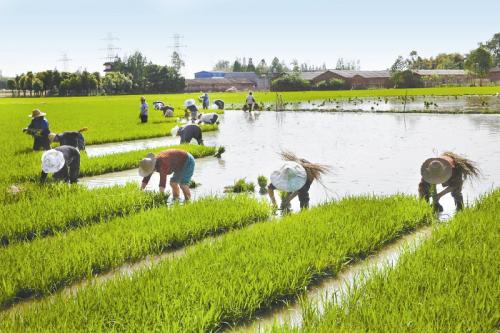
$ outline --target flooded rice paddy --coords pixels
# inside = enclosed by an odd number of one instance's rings
[[[473,95],[469,96],[424,96],[372,97],[356,98],[332,100],[322,100],[299,102],[284,102],[279,108],[285,110],[308,110],[331,111],[361,111],[365,112],[369,111],[378,112],[419,112],[464,113],[496,113],[500,112],[500,96],[482,96]],[[268,105],[265,109],[275,110],[276,105]]]
[[[370,194],[388,195],[398,193],[416,194],[420,176],[420,165],[426,159],[448,150],[462,154],[477,162],[482,171],[482,178],[473,183],[467,182],[464,187],[464,199],[469,202],[500,184],[500,115],[352,113],[300,112],[262,112],[246,113],[239,111],[228,111],[222,116],[219,132],[203,133],[206,145],[222,145],[227,148],[221,159],[209,157],[197,160],[193,179],[202,185],[192,191],[194,197],[223,193],[224,186],[231,185],[236,179],[243,178],[255,182],[258,175],[267,176],[282,163],[277,153],[285,148],[311,161],[331,165],[333,171],[323,179],[323,186],[315,182],[311,188],[311,204],[317,204],[327,200],[351,195]],[[170,137],[88,147],[87,153],[92,156],[179,143],[177,139]],[[81,183],[92,188],[141,181],[136,169],[93,177],[82,178]],[[441,199],[446,214],[452,214],[454,207],[452,198],[448,195]],[[156,172],[147,187],[152,190],[158,189],[159,176]],[[298,210],[298,202],[294,199],[292,209]]]

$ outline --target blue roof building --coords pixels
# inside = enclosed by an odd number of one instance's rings
[[[201,71],[195,73],[195,79],[208,78],[220,78],[225,77],[226,72],[216,71]]]

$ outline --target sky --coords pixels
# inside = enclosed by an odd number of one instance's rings
[[[417,1],[371,0],[266,0],[234,1],[222,0],[145,0],[137,1],[93,0],[79,1],[57,0],[0,0],[0,70],[4,76],[13,76],[30,70],[35,72],[50,69],[64,70],[63,53],[72,61],[67,63],[67,70],[102,71],[107,45],[106,37],[110,33],[118,39],[112,42],[121,49],[116,52],[122,57],[139,51],[155,64],[170,64],[174,33],[183,36],[181,53],[186,64],[182,74],[191,79],[196,71],[210,70],[219,59],[233,61],[237,58],[252,58],[255,64],[264,58],[269,64],[275,56],[289,64],[294,59],[319,66],[325,63],[328,68],[334,68],[338,58],[360,61],[361,68],[365,70],[387,69],[399,55],[407,56],[412,49],[425,58],[443,52],[468,52],[500,31],[500,0],[478,0],[472,3],[453,0],[421,0]]]

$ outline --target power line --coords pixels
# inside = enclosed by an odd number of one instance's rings
[[[120,39],[116,37],[110,32],[108,32],[106,37],[101,40],[107,41],[106,48],[100,50],[105,50],[106,52],[105,56],[104,58],[106,62],[113,62],[118,55],[118,51],[122,49],[115,45],[115,41],[117,41]]]
[[[63,65],[63,71],[66,72],[69,70],[69,63],[73,60],[69,58],[68,57],[67,53],[63,52],[61,58],[62,59],[58,59],[58,62],[61,62]]]

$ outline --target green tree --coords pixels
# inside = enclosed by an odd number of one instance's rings
[[[492,39],[482,45],[492,54],[493,58],[493,66],[497,66],[500,67],[500,33],[496,33],[492,38]]]
[[[243,67],[240,61],[238,60],[240,59],[236,59],[233,64],[232,69],[233,72],[241,72],[243,69]]]
[[[13,98],[15,95],[15,90],[17,89],[16,85],[16,81],[13,79],[9,79],[7,82],[7,89],[11,90],[11,91]]]
[[[181,68],[185,66],[185,62],[182,60],[178,52],[174,51],[172,54],[172,58],[171,60],[173,68],[177,71],[180,72]]]
[[[231,63],[227,60],[220,60],[214,65],[213,70],[218,71],[229,72],[232,70],[230,64]]]
[[[33,90],[35,94],[35,96],[40,96],[43,94],[44,88],[42,80],[39,80],[41,79],[35,77],[33,80],[32,87],[33,85]]]
[[[249,58],[248,61],[248,63],[246,67],[246,71],[249,72],[256,72],[256,69],[254,63],[253,65],[253,61],[252,58]]]
[[[261,60],[257,66],[256,69],[256,73],[260,75],[267,75],[269,71],[269,67],[268,67],[266,62],[265,59],[261,59]]]
[[[284,73],[285,72],[285,68],[277,57],[274,57],[272,61],[269,69],[271,73],[276,74]]]
[[[487,76],[490,70],[493,65],[493,58],[489,51],[484,48],[485,47],[480,46],[480,47],[470,52],[465,61],[465,68],[470,72],[474,74],[480,78],[480,85],[482,84],[481,79]]]

